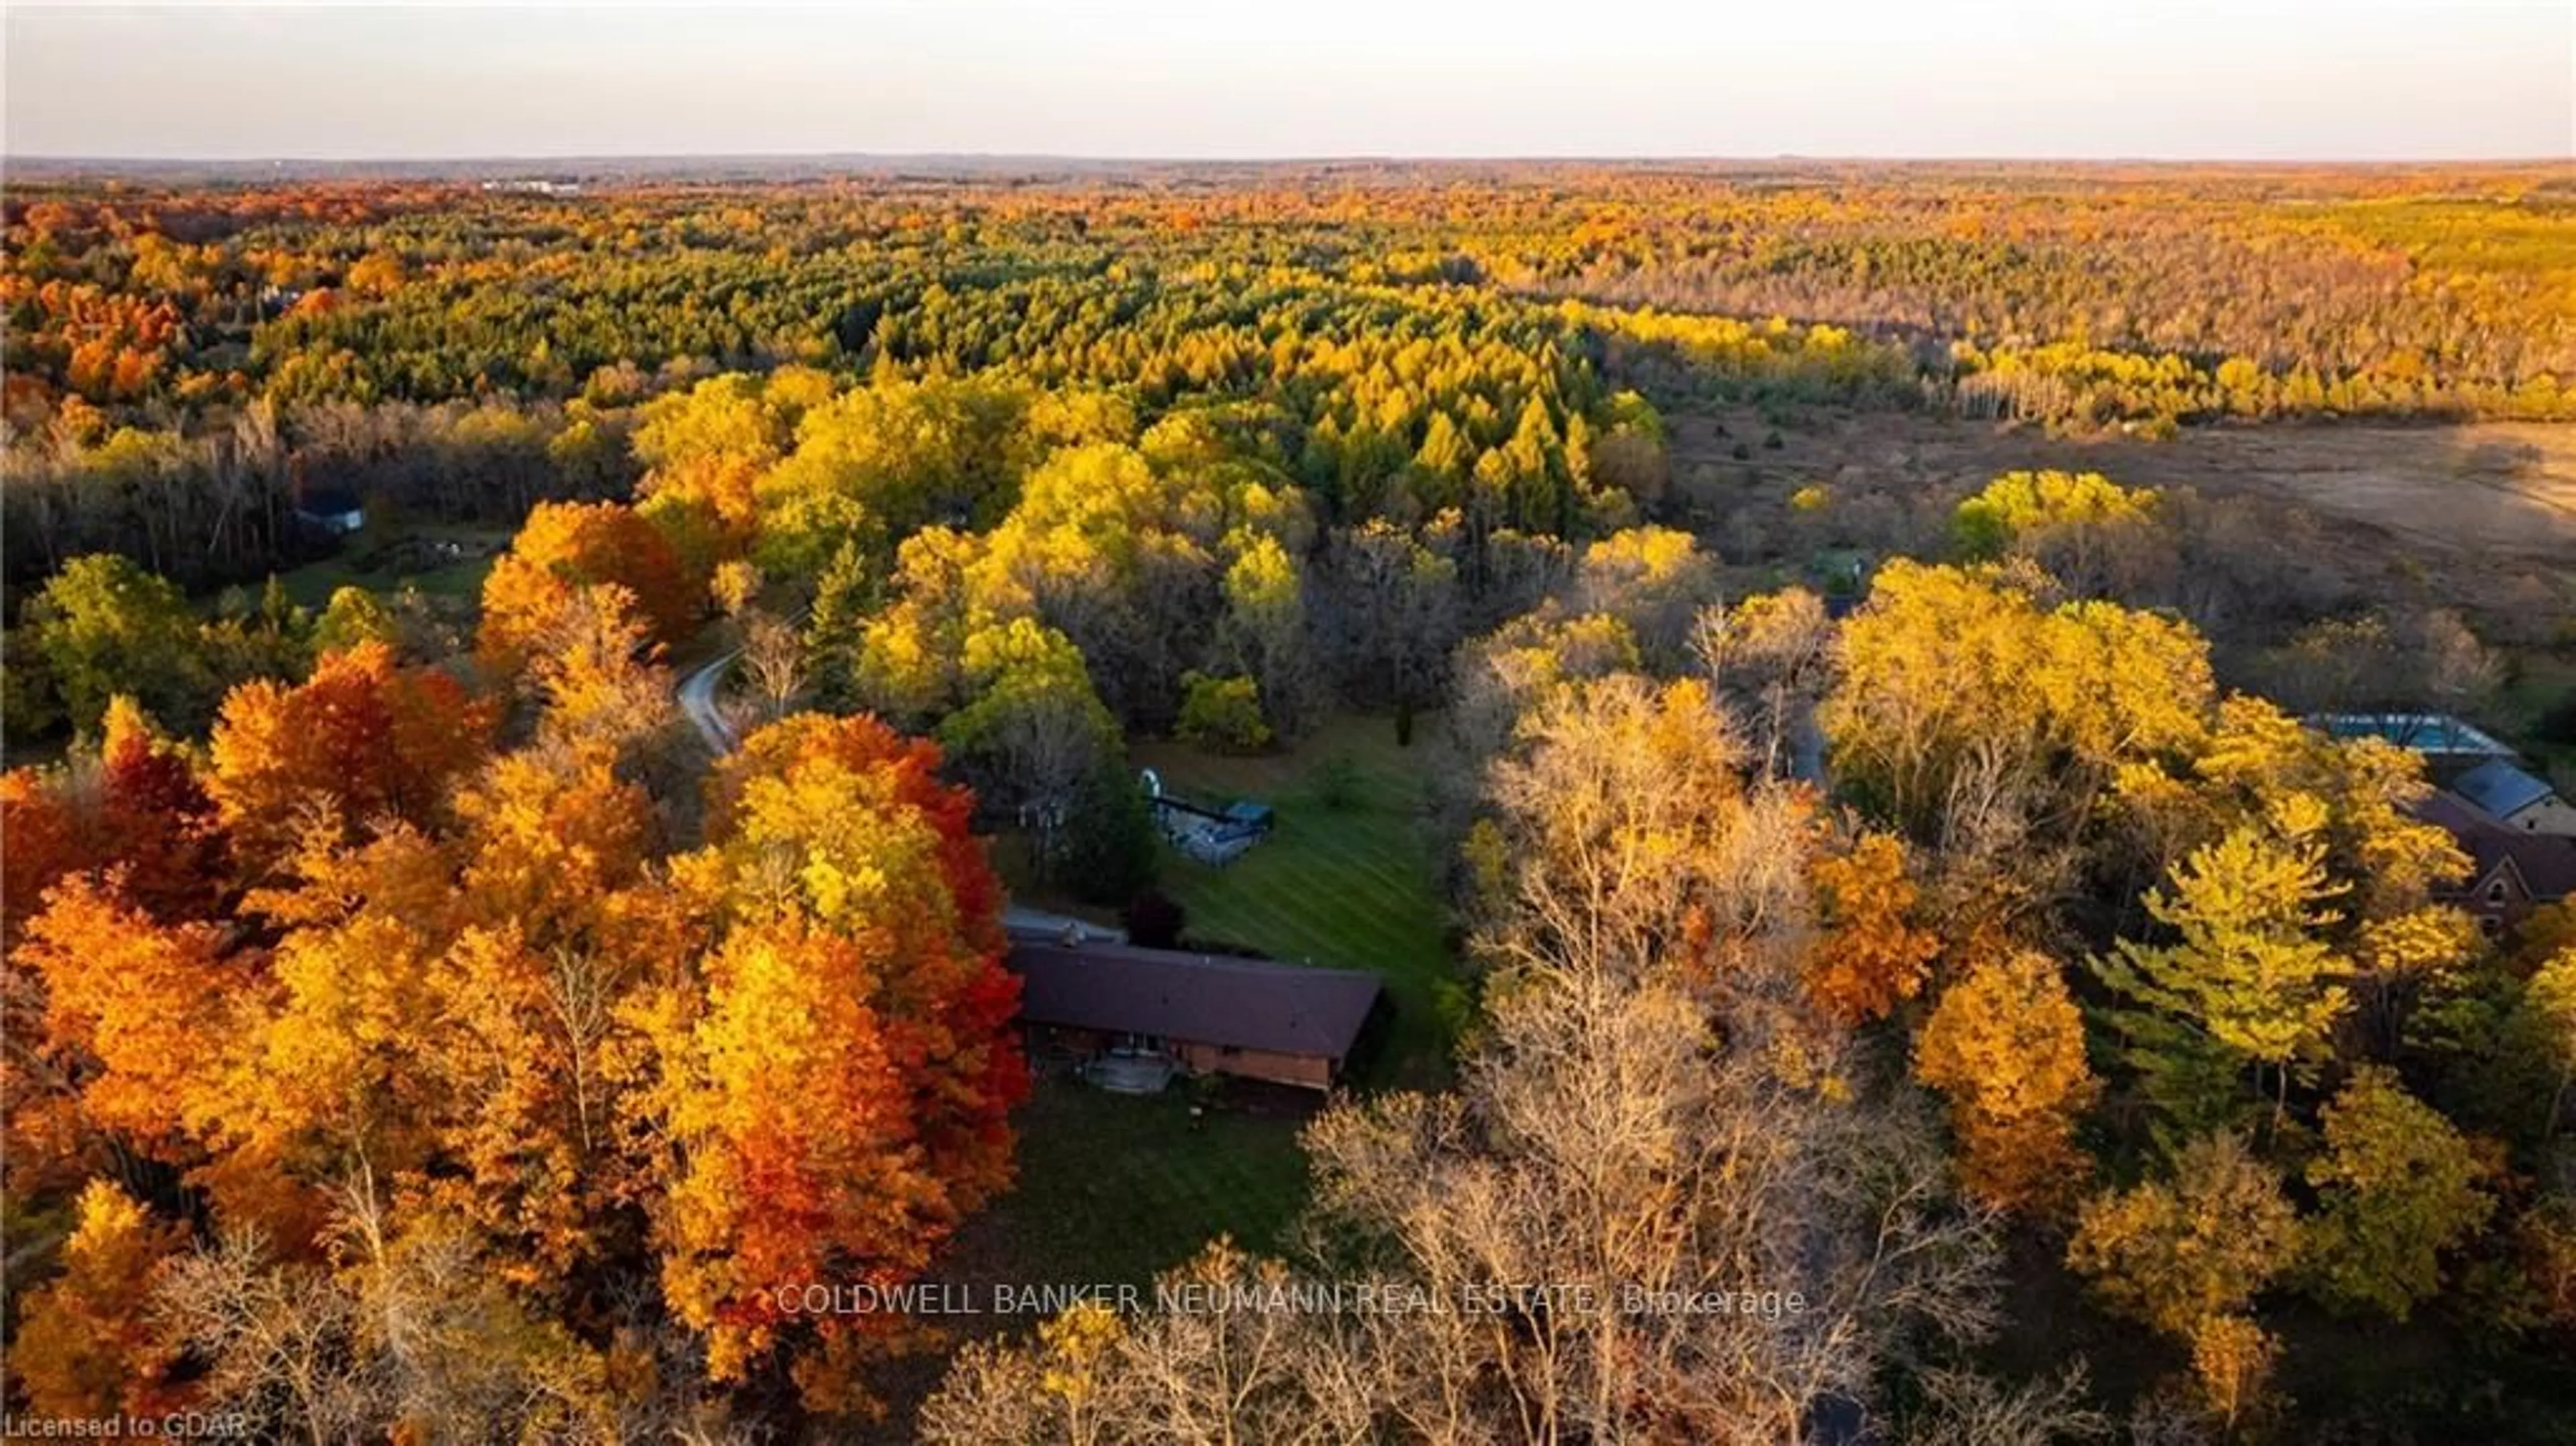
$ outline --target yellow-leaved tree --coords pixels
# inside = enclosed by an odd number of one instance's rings
[[[2082,1017],[2056,962],[2034,950],[2016,949],[1979,959],[1944,992],[1915,1043],[1916,1076],[1948,1097],[1962,1175],[1969,1190],[2000,1209],[2047,1208],[2063,1202],[2088,1176],[2091,1162],[2075,1144],[2074,1129],[2098,1087],[2086,1062]]]

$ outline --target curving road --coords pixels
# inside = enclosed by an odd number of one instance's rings
[[[737,648],[721,656],[686,676],[677,688],[676,697],[681,709],[704,740],[712,753],[720,756],[732,751],[737,741],[717,706],[716,695],[726,671],[741,654]]]

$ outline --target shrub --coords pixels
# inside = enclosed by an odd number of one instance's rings
[[[1216,677],[1191,671],[1183,676],[1184,690],[1177,729],[1181,739],[1214,752],[1248,753],[1258,751],[1272,742],[1272,732],[1262,715],[1257,683],[1249,677]]]
[[[1123,914],[1122,922],[1131,943],[1143,947],[1167,949],[1176,947],[1186,924],[1186,911],[1179,903],[1158,890],[1148,889],[1138,893],[1130,902]]]

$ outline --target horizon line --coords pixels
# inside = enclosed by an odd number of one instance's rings
[[[1204,155],[986,150],[804,150],[469,153],[401,156],[297,155],[197,156],[169,154],[89,154],[11,151],[0,146],[0,164],[37,163],[49,165],[338,166],[542,165],[774,161],[991,162],[1105,165],[1526,164],[1749,164],[1816,163],[1900,165],[1985,164],[2026,165],[2214,165],[2248,167],[2338,166],[2371,167],[2576,166],[2576,155],[2388,156],[1917,154],[1782,151],[1770,153],[1536,152],[1530,153],[1338,152]]]

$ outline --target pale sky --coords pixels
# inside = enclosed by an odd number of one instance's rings
[[[2568,158],[2576,143],[2576,0],[1756,0],[1490,0],[1477,4],[1379,0],[928,0],[819,6],[71,7],[5,3],[6,154],[172,159],[347,159],[936,152],[1107,157],[1528,156],[1772,156],[2322,159]]]

